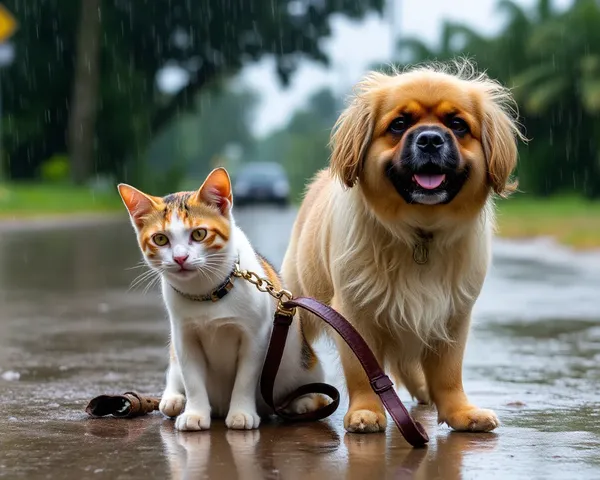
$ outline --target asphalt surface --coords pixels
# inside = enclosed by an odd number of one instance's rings
[[[128,289],[140,270],[132,268],[141,260],[131,228],[124,217],[120,220],[0,225],[0,478],[114,479],[151,478],[280,479],[344,478],[349,479],[416,478],[428,479],[495,478],[547,479],[600,478],[600,253],[576,254],[545,241],[496,243],[494,265],[476,309],[474,326],[465,358],[465,388],[474,403],[497,411],[503,426],[491,434],[452,433],[446,426],[437,426],[434,408],[416,406],[402,389],[399,393],[415,417],[426,426],[432,441],[426,450],[412,450],[391,425],[385,434],[346,434],[341,423],[347,399],[333,417],[315,424],[284,425],[277,422],[263,424],[258,431],[242,432],[226,431],[221,421],[214,421],[211,432],[183,433],[174,431],[173,422],[157,413],[131,420],[89,419],[83,410],[90,398],[102,393],[120,393],[130,390],[160,394],[166,362],[167,321],[156,290]],[[277,264],[282,261],[295,211],[267,207],[240,210],[236,218],[260,251]],[[322,347],[330,382],[340,387],[341,374],[334,354]]]

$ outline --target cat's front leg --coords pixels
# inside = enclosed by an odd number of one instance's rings
[[[159,407],[160,412],[169,417],[176,417],[183,411],[185,404],[185,390],[182,377],[181,370],[179,363],[176,357],[175,348],[171,343],[170,352],[170,360],[166,378],[166,384]]]
[[[229,411],[225,421],[228,428],[235,429],[251,429],[258,428],[260,420],[256,407],[256,396],[258,383],[264,357],[265,344],[250,336],[247,332],[243,332],[241,339],[236,376],[232,393]]]
[[[176,429],[183,431],[204,430],[209,429],[211,420],[210,414],[211,410],[206,385],[207,370],[206,361],[201,344],[198,340],[195,332],[183,328],[175,322],[172,322],[173,326],[172,330],[174,343],[177,357],[185,390],[186,402],[184,412],[177,417],[175,425]]]

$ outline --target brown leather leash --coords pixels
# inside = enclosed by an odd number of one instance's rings
[[[294,309],[301,308],[315,315],[332,327],[344,340],[360,362],[370,382],[372,389],[380,398],[387,411],[408,443],[415,447],[424,447],[430,439],[420,423],[413,420],[395,392],[393,383],[380,366],[371,350],[361,336],[343,316],[330,307],[312,298],[298,297],[282,302],[275,315],[273,329],[260,381],[261,393],[265,402],[282,418],[289,421],[313,421],[323,419],[335,412],[339,405],[340,395],[335,387],[322,383],[307,384],[294,391],[279,405],[275,405],[273,397],[273,389],[283,353],[288,332],[294,317]],[[302,414],[292,414],[284,410],[294,399],[310,393],[324,394],[333,399],[331,403],[315,411]]]

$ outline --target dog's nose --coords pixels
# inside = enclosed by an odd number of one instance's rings
[[[421,151],[432,154],[437,152],[444,144],[444,137],[439,132],[432,130],[425,130],[418,134],[415,142],[417,146]]]

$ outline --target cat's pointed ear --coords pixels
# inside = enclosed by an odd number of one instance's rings
[[[223,215],[227,214],[233,205],[231,182],[228,172],[224,168],[220,167],[215,169],[210,173],[205,181],[196,194],[196,201],[217,206]]]
[[[130,215],[132,221],[138,228],[142,226],[142,218],[158,208],[158,198],[146,194],[135,188],[126,184],[118,184],[118,191]]]

